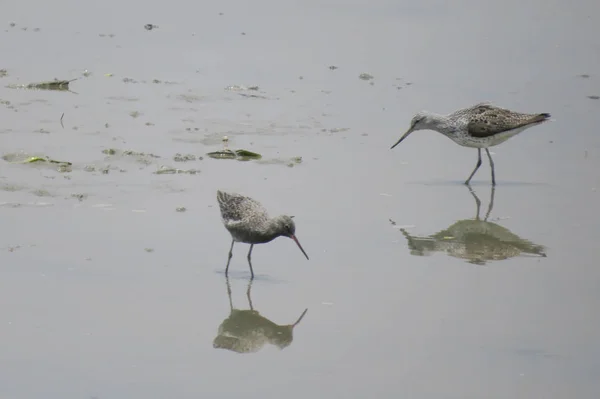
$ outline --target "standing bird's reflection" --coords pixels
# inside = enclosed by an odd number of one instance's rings
[[[293,330],[300,322],[305,315],[308,309],[305,309],[295,323],[288,325],[279,325],[269,320],[262,316],[254,309],[251,297],[252,280],[248,283],[247,296],[250,308],[249,310],[244,310],[234,309],[231,294],[231,288],[228,277],[226,282],[230,308],[230,314],[220,325],[218,329],[218,334],[213,343],[214,348],[226,349],[239,353],[252,353],[257,352],[268,343],[276,346],[280,349],[284,349],[292,343],[293,337]]]
[[[494,206],[495,189],[492,185],[490,202],[484,220],[480,219],[481,202],[470,186],[467,187],[475,200],[477,208],[475,219],[459,220],[446,229],[426,237],[413,236],[404,229],[400,229],[407,240],[412,255],[421,256],[430,255],[434,252],[444,252],[453,257],[464,259],[473,264],[482,265],[489,261],[498,260],[503,260],[519,256],[533,256],[546,257],[543,246],[537,245],[514,234],[506,228],[487,220]]]

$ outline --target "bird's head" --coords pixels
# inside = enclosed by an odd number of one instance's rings
[[[391,148],[392,149],[405,139],[408,135],[415,131],[419,130],[423,130],[430,129],[435,126],[436,121],[432,114],[425,111],[422,111],[415,114],[411,121],[410,127],[404,134]]]
[[[277,223],[277,230],[279,234],[290,238],[294,240],[300,249],[307,259],[310,259],[306,253],[299,242],[295,234],[295,228],[296,230],[295,224],[293,220],[293,216],[282,215],[275,218],[275,223]]]

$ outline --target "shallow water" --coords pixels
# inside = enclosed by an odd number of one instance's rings
[[[268,0],[214,4],[181,2],[154,4],[110,1],[92,4],[69,1],[35,4],[12,1],[4,5],[0,33],[0,66],[8,75],[0,78],[0,154],[10,161],[38,155],[73,164],[60,172],[53,163],[20,164],[0,159],[0,331],[0,398],[195,398],[199,397],[456,398],[595,398],[600,395],[598,258],[600,166],[599,101],[588,97],[600,94],[597,3],[548,1],[486,3],[429,1],[313,1],[291,4]],[[535,127],[493,149],[498,183],[488,219],[486,215],[492,195],[487,160],[472,182],[475,198],[462,183],[475,165],[477,154],[431,131],[414,134],[392,151],[388,150],[420,109],[444,113],[482,101],[528,112],[551,112],[554,122]],[[311,259],[307,261],[291,240],[281,238],[252,251],[256,277],[248,294],[247,245],[236,244],[230,272],[231,304],[224,269],[231,238],[221,224],[215,196],[217,188],[244,193],[262,202],[274,214],[294,214],[298,237]],[[231,147],[262,153],[261,161],[215,160],[204,155],[221,149],[225,134]],[[56,79],[74,79],[68,92],[11,89],[5,86]],[[161,166],[201,171],[195,174],[155,174]],[[184,163],[172,160],[177,153],[204,158]],[[259,86],[259,90],[225,90],[232,85]],[[289,328],[307,308],[307,313],[291,334]],[[373,80],[359,79],[361,73],[373,74]],[[529,247],[535,254],[518,255]]]

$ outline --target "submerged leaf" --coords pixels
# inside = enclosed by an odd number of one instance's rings
[[[212,158],[217,159],[234,159],[238,156],[233,151],[229,150],[220,150],[222,151],[218,151],[207,153],[206,155]]]
[[[222,149],[224,150],[207,153],[207,157],[208,156],[215,159],[234,159],[240,161],[245,161],[261,159],[262,155],[257,153],[241,149],[233,151],[228,149]]]
[[[242,150],[236,150],[235,153],[236,153],[238,157],[243,158],[240,160],[244,160],[261,159],[263,155],[249,151],[241,149]]]

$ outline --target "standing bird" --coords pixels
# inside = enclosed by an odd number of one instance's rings
[[[251,244],[247,257],[250,268],[251,277],[254,278],[253,270],[251,260],[251,255],[254,244],[258,244],[267,243],[280,236],[285,236],[294,240],[307,259],[310,259],[295,236],[295,225],[293,220],[293,216],[282,215],[272,218],[269,217],[264,207],[258,202],[251,198],[233,193],[228,193],[218,190],[217,193],[217,198],[220,208],[223,224],[230,233],[232,237],[232,242],[228,257],[225,275],[228,276],[228,270],[232,255],[233,246],[236,241]]]
[[[481,103],[474,106],[456,111],[447,115],[441,115],[423,111],[416,114],[413,118],[409,130],[390,148],[392,149],[406,138],[412,132],[418,130],[433,130],[443,134],[459,145],[478,149],[478,160],[474,170],[465,182],[467,186],[482,163],[481,154],[481,149],[484,148],[489,159],[492,177],[492,185],[496,186],[494,164],[488,148],[502,143],[526,129],[544,122],[551,118],[549,113],[529,114],[520,113],[497,107],[488,103]]]

